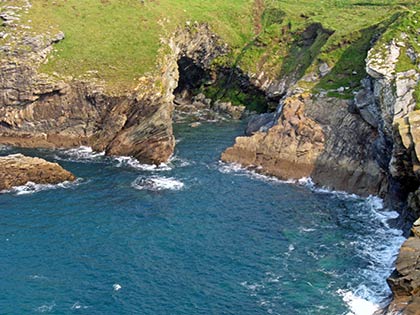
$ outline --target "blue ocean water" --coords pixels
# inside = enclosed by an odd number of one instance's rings
[[[291,184],[258,175],[219,162],[220,153],[233,142],[235,136],[242,133],[243,123],[204,124],[194,129],[184,125],[176,127],[178,142],[175,156],[170,163],[159,168],[141,165],[130,158],[108,158],[84,148],[64,151],[30,150],[2,148],[1,155],[17,152],[40,156],[59,163],[79,177],[78,183],[53,186],[31,185],[0,194],[0,314],[174,314],[234,314],[241,315],[272,314],[371,314],[388,295],[385,279],[392,269],[392,262],[402,241],[401,232],[390,227],[386,221],[397,214],[381,209],[381,201],[376,198],[361,199],[357,197],[315,189],[308,184]]]

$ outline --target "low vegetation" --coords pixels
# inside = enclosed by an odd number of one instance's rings
[[[412,29],[413,47],[418,48],[415,40],[417,19],[412,11],[420,8],[416,0],[233,0],[91,0],[87,1],[73,0],[31,0],[32,7],[21,21],[31,26],[31,31],[36,33],[64,31],[66,38],[56,46],[56,50],[41,70],[46,72],[78,77],[87,73],[104,80],[114,90],[126,90],[135,86],[139,77],[154,70],[162,37],[168,37],[176,28],[195,21],[209,23],[211,27],[232,48],[232,54],[216,61],[222,65],[238,66],[245,72],[255,74],[263,71],[268,78],[290,77],[303,78],[300,85],[319,91],[325,90],[332,93],[341,87],[347,87],[340,97],[350,97],[353,90],[357,89],[361,78],[365,75],[364,60],[373,40],[384,34],[391,37],[390,25],[397,30],[399,26]],[[318,68],[323,62],[332,69],[331,73],[320,80],[305,80],[305,76]],[[412,66],[412,60],[401,58],[400,70]],[[319,25],[316,34],[308,35],[308,27]],[[407,15],[397,26],[394,22],[398,16]],[[244,98],[240,93],[236,93],[238,101]],[[1,7],[8,3],[3,0]]]

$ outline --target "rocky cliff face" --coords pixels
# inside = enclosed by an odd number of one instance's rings
[[[420,113],[415,111],[416,103],[414,91],[419,81],[419,74],[417,70],[413,69],[401,72],[396,72],[396,64],[402,52],[401,48],[406,46],[403,40],[394,40],[385,47],[385,53],[374,49],[370,52],[367,64],[368,74],[373,78],[375,99],[381,113],[381,132],[382,142],[391,144],[381,150],[387,154],[388,166],[388,176],[391,180],[388,195],[406,203],[407,210],[405,214],[412,218],[418,218],[420,214],[420,209],[418,200],[420,179],[419,166],[420,157],[419,152],[419,135],[418,122],[420,118]],[[396,262],[396,270],[388,279],[388,283],[394,295],[393,300],[385,314],[420,314],[420,277],[419,268],[420,254],[419,223],[417,219],[411,231],[412,236],[403,244]]]
[[[166,42],[155,74],[142,78],[134,91],[121,95],[115,95],[109,91],[98,81],[49,76],[38,72],[39,65],[47,59],[55,43],[66,38],[63,33],[34,35],[22,30],[22,25],[17,23],[21,11],[26,8],[10,6],[2,17],[5,31],[2,35],[6,43],[1,47],[0,74],[0,143],[25,147],[66,148],[84,145],[91,146],[94,150],[103,151],[110,155],[122,155],[133,156],[142,162],[158,164],[167,160],[173,152],[175,142],[172,131],[173,93],[178,84],[178,60],[183,57],[189,58],[203,67],[208,67],[212,59],[225,52],[225,47],[218,43],[218,39],[206,25],[193,25],[177,32]]]

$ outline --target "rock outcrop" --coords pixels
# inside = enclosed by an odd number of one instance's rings
[[[67,181],[73,181],[76,179],[74,175],[64,169],[56,163],[46,162],[48,161],[38,158],[28,157],[21,154],[16,154],[14,155],[9,155],[4,157],[0,157],[0,191],[11,189],[12,187],[25,185],[26,183],[31,182],[38,184],[56,184]]]

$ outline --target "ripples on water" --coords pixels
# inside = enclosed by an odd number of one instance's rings
[[[177,151],[171,161],[158,167],[142,164],[129,157],[109,158],[86,147],[70,150],[17,150],[21,153],[37,155],[60,163],[80,178],[77,182],[54,185],[27,184],[0,195],[0,313],[11,314],[51,313],[56,314],[282,314],[371,314],[384,303],[389,294],[385,281],[392,269],[392,262],[403,239],[400,231],[389,226],[387,221],[398,214],[383,209],[381,200],[373,197],[365,199],[343,193],[334,193],[313,186],[309,179],[293,182],[285,182],[244,170],[237,166],[220,163],[218,159],[223,149],[232,144],[234,137],[242,132],[243,124],[224,123],[204,125],[192,130],[186,126],[178,127]],[[16,150],[2,147],[0,153],[7,154]]]

